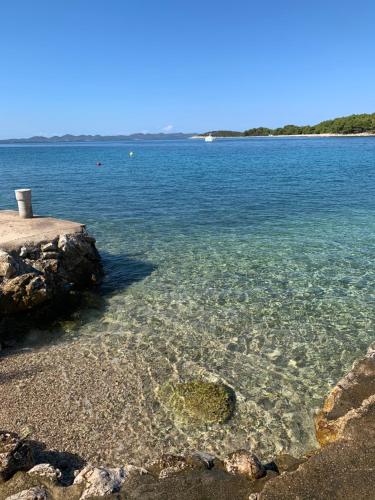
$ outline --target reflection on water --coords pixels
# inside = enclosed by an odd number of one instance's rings
[[[91,173],[91,163],[99,147],[29,148],[0,151],[0,159],[7,155],[21,167],[31,156],[40,166],[33,182],[48,184],[51,168],[68,168],[78,181],[90,170],[89,195],[80,205],[75,202],[76,190],[66,192],[61,184],[61,196],[72,198],[68,209],[62,199],[55,209],[66,217],[90,222],[89,229],[97,236],[107,273],[100,302],[91,301],[55,328],[63,334],[57,342],[4,358],[0,366],[1,376],[15,369],[24,376],[5,379],[3,383],[14,390],[8,404],[18,410],[18,417],[11,422],[11,415],[0,409],[1,427],[34,424],[36,436],[50,444],[112,462],[123,460],[124,455],[138,461],[168,450],[201,449],[221,454],[239,447],[253,446],[264,458],[282,450],[297,453],[314,446],[312,414],[329,388],[374,339],[374,174],[375,140],[265,140],[216,142],[210,150],[190,140],[176,143],[141,143],[133,163],[126,157],[127,145],[102,146],[101,154],[112,167],[102,175]],[[187,380],[193,377],[224,381],[236,391],[237,405],[234,417],[226,425],[192,426],[179,424],[157,398],[157,388],[167,380]],[[14,173],[7,169],[5,177],[10,187],[14,181]],[[101,207],[100,213],[92,215],[96,205]],[[71,167],[80,164],[80,171]]]

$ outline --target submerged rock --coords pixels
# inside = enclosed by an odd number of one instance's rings
[[[249,451],[243,449],[234,452],[229,455],[224,461],[224,466],[226,471],[232,474],[236,474],[243,475],[247,477],[252,480],[262,478],[265,474],[265,470],[257,456],[253,453]]]
[[[215,383],[198,380],[182,383],[169,383],[161,387],[160,392],[160,397],[164,402],[174,413],[175,417],[184,421],[188,421],[208,424],[223,423],[229,420],[234,412],[235,404],[235,394],[233,390],[227,386],[221,383]]]

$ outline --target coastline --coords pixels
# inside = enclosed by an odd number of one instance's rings
[[[375,435],[375,348],[369,348],[367,355],[354,363],[351,370],[333,388],[315,419],[315,432],[319,447],[300,456],[277,455],[267,461],[258,457],[245,441],[242,448],[220,454],[195,449],[185,450],[181,455],[165,438],[163,454],[145,457],[139,449],[140,459],[130,457],[127,448],[136,444],[144,426],[152,426],[152,415],[133,415],[132,425],[113,435],[113,429],[104,425],[110,415],[121,422],[129,388],[130,374],[135,369],[137,360],[117,372],[115,360],[116,344],[111,353],[104,337],[95,341],[96,351],[89,345],[81,352],[75,348],[75,339],[66,345],[56,343],[51,353],[61,352],[61,356],[46,356],[42,348],[32,356],[23,356],[22,350],[7,349],[1,353],[0,375],[4,382],[0,422],[3,429],[0,433],[0,497],[9,500],[25,498],[69,498],[73,500],[114,495],[118,498],[153,499],[157,493],[161,500],[178,497],[183,500],[202,499],[270,500],[291,497],[309,499],[317,491],[321,491],[321,498],[330,498],[334,492],[346,498],[371,498],[371,465],[375,465],[375,447],[371,444]],[[17,219],[15,212],[0,212],[1,216],[13,220],[14,227],[3,232],[3,245],[6,250],[2,250],[3,294],[9,283],[29,275],[49,283],[55,268],[48,260],[65,261],[65,265],[57,268],[62,276],[68,269],[77,276],[77,266],[81,268],[85,259],[93,260],[86,275],[98,270],[98,257],[93,238],[87,236],[81,224],[36,217],[28,221]],[[10,312],[26,310],[39,306],[46,296],[39,287],[17,288],[17,303],[13,304]],[[207,405],[209,412],[212,396],[211,390],[218,384],[203,382],[205,390],[200,398],[198,412]],[[355,462],[358,473],[355,478],[347,474],[348,467]],[[70,322],[61,322],[62,332],[69,333]],[[217,424],[224,424],[231,416],[224,407],[227,416]],[[30,265],[38,267],[36,273],[30,273]],[[59,234],[65,227],[72,235]],[[47,305],[53,313],[54,305],[51,300]],[[20,226],[28,229],[22,237]],[[38,336],[42,332],[35,328],[33,335]],[[29,229],[35,223],[39,231]],[[236,404],[233,392],[231,405]],[[193,400],[193,411],[198,411]],[[98,448],[98,430],[101,436]],[[196,381],[195,388],[203,383]],[[38,300],[34,300],[34,290]]]
[[[240,139],[263,138],[286,138],[284,137],[296,138],[300,137],[307,138],[344,138],[351,137],[349,138],[358,137],[375,137],[375,133],[369,133],[347,134],[341,134],[325,133],[320,134],[284,134],[274,135],[260,135],[238,136],[214,136],[215,140],[220,139]],[[191,139],[205,139],[205,136],[196,135],[189,138]]]
[[[78,500],[103,497],[150,500],[156,497],[162,499],[178,498],[182,500],[216,499],[231,500],[278,500],[286,498],[298,498],[302,500],[313,498],[321,499],[333,497],[371,499],[373,494],[372,473],[375,462],[375,447],[373,443],[375,432],[375,349],[370,347],[366,356],[355,362],[347,375],[337,383],[326,399],[322,409],[315,419],[315,428],[320,447],[298,458],[287,455],[279,455],[269,462],[261,461],[250,449],[240,449],[220,458],[211,454],[194,450],[184,455],[167,453],[139,465],[127,462],[125,444],[120,464],[88,463],[77,454],[47,448],[42,442],[36,442],[9,431],[0,431],[0,450],[2,458],[0,466],[0,496],[7,500],[63,498]]]

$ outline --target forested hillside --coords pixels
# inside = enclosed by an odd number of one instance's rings
[[[289,124],[279,128],[273,129],[265,127],[259,127],[248,129],[243,132],[225,131],[215,131],[211,132],[213,136],[220,137],[249,136],[289,135],[314,134],[342,134],[375,133],[375,113],[370,114],[359,114],[336,118],[335,119],[323,121],[315,125],[307,125],[301,126]]]

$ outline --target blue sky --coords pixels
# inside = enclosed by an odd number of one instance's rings
[[[143,131],[157,132],[164,130],[191,132],[225,128],[238,130],[261,125],[273,127],[288,123],[305,124],[340,115],[375,111],[375,1],[331,0],[308,2],[289,0],[260,1],[244,0],[227,1],[127,0],[5,0],[0,3],[0,138],[71,133],[90,133],[113,134]]]

